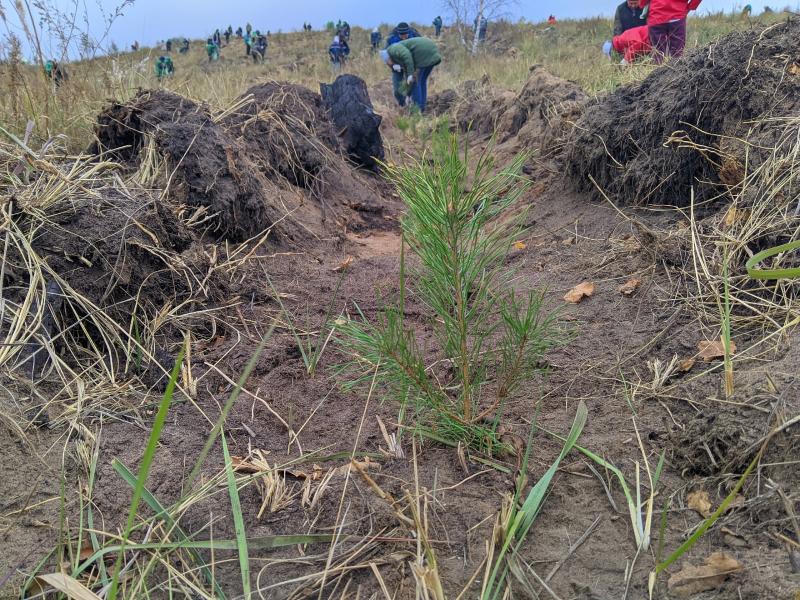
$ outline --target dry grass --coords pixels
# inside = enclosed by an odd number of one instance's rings
[[[467,79],[479,79],[488,73],[497,86],[517,90],[525,83],[528,70],[533,64],[543,64],[556,75],[576,81],[590,92],[600,92],[642,77],[652,68],[644,66],[621,70],[607,61],[600,50],[603,41],[610,36],[611,22],[603,18],[577,21],[562,21],[554,30],[546,30],[542,25],[497,23],[491,27],[487,46],[478,57],[471,57],[461,46],[454,32],[446,32],[441,40],[445,59],[434,75],[433,90],[450,88]],[[56,90],[37,68],[20,64],[14,57],[0,65],[0,85],[11,92],[0,97],[0,120],[13,132],[22,132],[30,119],[34,122],[33,137],[39,143],[59,134],[66,134],[69,148],[74,151],[86,147],[90,141],[94,118],[108,99],[127,100],[140,88],[158,87],[153,70],[154,61],[162,52],[157,49],[146,49],[67,65],[70,80]],[[234,39],[224,48],[220,62],[209,64],[202,42],[195,41],[190,52],[184,55],[173,51],[176,74],[162,83],[164,87],[198,101],[204,101],[220,109],[227,107],[249,86],[266,78],[290,81],[316,89],[319,81],[330,81],[335,76],[326,57],[330,34],[326,32],[272,34],[265,64],[258,65],[245,55],[242,41]],[[781,19],[780,13],[744,20],[737,16],[715,15],[690,20],[689,46],[705,44],[725,33]],[[369,31],[354,27],[352,37],[353,54],[345,69],[362,77],[370,84],[389,79],[386,69],[369,48]],[[426,34],[430,28],[420,28]]]

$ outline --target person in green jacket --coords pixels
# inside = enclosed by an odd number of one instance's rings
[[[419,37],[403,40],[390,46],[380,54],[384,61],[392,70],[403,74],[404,82],[408,95],[421,112],[425,111],[427,99],[427,81],[434,67],[441,63],[442,58],[435,42],[426,37]]]
[[[207,39],[207,44],[206,48],[209,62],[219,61],[219,47],[212,38]]]
[[[172,60],[170,57],[161,55],[156,61],[155,66],[155,74],[158,80],[160,81],[165,77],[172,75],[174,72],[174,65]]]

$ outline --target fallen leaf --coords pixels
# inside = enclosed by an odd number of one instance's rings
[[[721,339],[716,341],[700,341],[698,344],[698,356],[706,362],[710,362],[713,360],[720,358],[724,358],[725,354],[725,347],[724,343]],[[730,346],[730,351],[732,355],[736,352],[736,343],[731,339]]]
[[[741,563],[732,557],[721,552],[717,552],[706,558],[702,566],[686,566],[680,571],[671,576],[668,581],[668,589],[677,596],[685,598],[704,591],[716,589],[723,584],[728,575],[741,571],[743,567]]]
[[[571,237],[569,237],[562,240],[562,245],[567,246],[573,245],[575,243],[575,239]]]
[[[624,295],[629,296],[631,295],[638,289],[642,282],[638,279],[634,278],[619,286],[618,291]]]
[[[334,321],[334,324],[338,326],[342,326],[346,324],[347,324],[348,320],[346,318],[339,316],[341,317],[337,317]]]
[[[684,373],[688,373],[694,366],[697,361],[693,358],[688,358],[681,361],[678,366],[678,370]]]
[[[746,548],[751,546],[744,536],[737,533],[726,527],[721,527],[720,531],[722,534],[723,543],[732,548]]]
[[[100,598],[81,583],[68,575],[61,573],[52,573],[38,576],[39,580],[44,582],[58,591],[62,593],[72,600],[100,600]]]
[[[523,250],[527,247],[526,246],[525,242],[521,241],[518,241],[514,242],[513,247],[518,250]]]
[[[345,260],[341,262],[339,266],[333,269],[334,272],[338,272],[346,270],[352,263],[353,262],[353,258],[352,256],[348,256]]]
[[[793,64],[789,66],[788,70],[791,74],[796,75],[800,75],[800,63],[793,63]]]
[[[564,300],[567,302],[576,304],[581,302],[584,298],[593,296],[595,289],[595,284],[591,282],[583,282],[572,289],[564,296]]]
[[[687,496],[687,506],[698,513],[705,518],[709,517],[712,513],[712,504],[706,491],[701,489],[690,492]]]
[[[724,225],[726,229],[736,224],[743,223],[750,217],[750,211],[743,209],[738,209],[732,206],[725,212]]]

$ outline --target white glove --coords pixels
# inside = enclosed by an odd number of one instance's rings
[[[408,85],[410,85],[414,83],[414,76],[412,75],[408,77],[407,80],[406,79]]]
[[[402,72],[402,66],[398,64],[391,65],[393,70],[399,73]]]

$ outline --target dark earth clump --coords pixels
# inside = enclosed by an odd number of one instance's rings
[[[713,199],[720,191],[721,185],[736,186],[744,175],[744,164],[760,161],[759,148],[771,147],[770,129],[754,122],[766,118],[796,115],[800,104],[800,21],[793,19],[764,29],[729,34],[711,45],[691,51],[665,68],[656,69],[642,82],[622,87],[587,108],[569,136],[566,158],[566,176],[580,189],[600,196],[589,175],[616,203],[630,205],[688,205],[694,191],[696,201]]]
[[[160,90],[141,92],[127,104],[115,103],[99,116],[95,131],[97,141],[92,149],[95,153],[108,152],[124,161],[141,160],[150,136],[172,175],[168,194],[174,202],[194,208],[204,208],[210,216],[210,231],[215,237],[243,241],[266,229],[280,218],[284,212],[273,208],[269,200],[274,192],[248,156],[247,148],[238,143],[212,119],[208,109],[174,93]]]
[[[333,165],[340,152],[340,147],[333,125],[328,118],[321,97],[312,91],[299,85],[281,82],[270,81],[250,88],[236,101],[242,105],[222,121],[224,127],[245,145],[251,158],[266,175],[272,179],[280,176],[292,185],[305,189],[318,189],[324,181],[326,176],[335,169]]]
[[[333,84],[320,84],[320,92],[324,104],[329,111],[332,119],[337,128],[345,150],[353,161],[368,168],[375,168],[380,160],[384,159],[384,150],[380,131],[381,117],[375,113],[365,82],[359,77],[350,74],[337,77]]]

